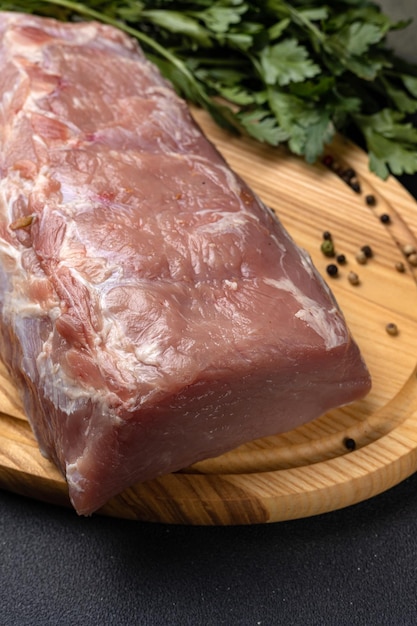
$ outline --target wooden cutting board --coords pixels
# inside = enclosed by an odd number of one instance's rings
[[[316,265],[331,286],[368,364],[373,380],[373,389],[367,398],[350,406],[332,411],[313,422],[286,434],[255,441],[220,457],[199,463],[190,468],[129,489],[108,503],[99,513],[117,517],[171,523],[213,525],[263,523],[309,516],[341,508],[371,497],[393,486],[417,470],[417,270],[409,265],[402,251],[404,245],[417,245],[417,203],[395,180],[381,181],[369,172],[366,155],[349,142],[337,139],[328,151],[342,164],[356,169],[362,190],[360,194],[354,192],[338,175],[322,164],[312,166],[282,150],[262,146],[251,141],[232,137],[215,126],[204,112],[196,111],[195,115],[209,137],[215,142],[230,164],[277,213],[296,241],[310,252]],[[13,385],[4,370],[0,370],[0,487],[34,498],[60,505],[69,505],[66,484],[56,468],[40,455]],[[319,250],[324,230],[331,231],[337,252],[346,254],[348,264],[340,266],[338,278],[327,277],[326,267],[329,262]],[[364,265],[358,264],[354,256],[363,245],[371,246],[375,256]],[[350,270],[358,274],[361,284],[352,286],[347,277]],[[399,331],[396,337],[385,332],[388,323],[396,325]],[[366,194],[373,194],[378,202],[370,208],[365,201]],[[391,216],[391,223],[385,226],[378,217],[385,212]],[[395,268],[397,262],[405,263],[406,271],[402,273]]]

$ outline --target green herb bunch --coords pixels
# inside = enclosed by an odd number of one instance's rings
[[[408,26],[408,21],[394,23],[375,3],[367,0],[336,0],[324,5],[322,0],[162,0],[91,0],[87,3],[64,0],[26,0],[11,2],[0,1],[0,9],[30,12],[65,20],[94,19],[117,26],[138,40],[147,56],[156,63],[182,96],[207,109],[218,123],[234,132],[245,133],[260,141],[275,145],[283,143],[293,152],[311,162],[318,159],[336,131],[347,135],[354,127],[361,137],[369,154],[370,169],[384,179],[390,174],[417,173],[417,129],[410,120],[417,111],[417,67],[396,57],[387,44],[387,33]]]

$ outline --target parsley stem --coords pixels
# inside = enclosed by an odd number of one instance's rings
[[[326,38],[324,34],[304,15],[297,10],[290,6],[286,2],[286,7],[290,16],[294,23],[298,23],[302,27],[308,30],[321,45],[324,46]]]

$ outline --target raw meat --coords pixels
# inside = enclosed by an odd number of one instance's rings
[[[295,245],[274,215],[232,171],[194,123],[187,108],[132,41],[115,29],[93,23],[64,24],[28,15],[0,13],[1,50],[0,229],[2,356],[20,385],[27,414],[43,453],[53,460],[66,476],[73,505],[79,514],[90,514],[126,487],[219,454],[249,440],[291,429],[331,409],[365,395],[370,387],[369,374],[336,302],[304,252]]]

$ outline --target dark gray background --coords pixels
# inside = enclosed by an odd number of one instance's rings
[[[111,625],[176,626],[313,626],[373,626],[414,626],[417,622],[417,473],[393,489],[364,503],[318,517],[264,526],[214,528],[155,525],[100,517],[78,518],[74,512],[44,504],[0,491],[0,626],[107,626]],[[396,18],[417,14],[417,0],[380,2]],[[400,52],[417,62],[416,23],[411,32],[396,39]],[[417,177],[407,177],[402,180],[417,197]]]
[[[413,21],[406,29],[390,34],[390,43],[397,51],[400,55],[417,64],[417,0],[380,0],[377,2],[385,13],[390,16],[393,21],[399,21],[411,18]]]
[[[0,565],[1,569],[0,622],[1,626],[112,625],[186,626],[355,625],[417,625],[417,474],[393,489],[371,500],[339,511],[308,519],[252,527],[188,527],[141,523],[100,517],[78,518],[73,512],[0,492]]]

